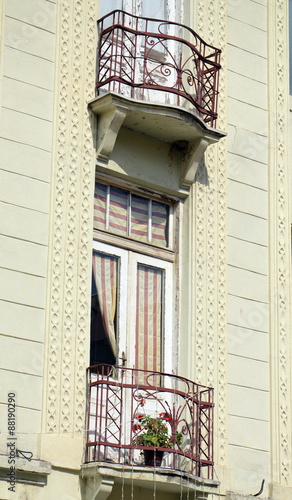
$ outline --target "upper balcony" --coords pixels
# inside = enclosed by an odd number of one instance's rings
[[[185,378],[164,373],[146,371],[106,365],[100,365],[89,368],[89,397],[86,452],[83,474],[92,474],[92,470],[118,481],[119,475],[126,481],[127,473],[133,482],[136,476],[142,486],[153,480],[153,467],[161,488],[168,488],[172,483],[172,490],[187,488],[189,492],[193,487],[197,492],[202,487],[206,495],[219,485],[213,480],[213,389],[195,383]]]
[[[206,43],[191,29],[183,25],[173,22],[139,17],[117,10],[105,16],[98,21],[99,38],[96,91],[99,96],[105,91],[114,92],[127,97],[146,102],[178,106],[194,113],[206,124],[213,128],[216,124],[218,91],[220,63],[220,50]]]

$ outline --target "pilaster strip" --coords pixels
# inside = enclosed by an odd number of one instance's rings
[[[218,430],[217,459],[221,465],[226,464],[227,460],[227,429],[226,425],[227,421],[227,248],[226,250],[227,241],[227,143],[225,138],[219,142],[217,150],[217,187],[218,191],[217,206],[217,260],[218,264],[217,273],[217,383],[217,410],[218,422],[217,426]],[[222,50],[219,86],[218,118],[217,125],[220,130],[227,130],[227,115],[226,111],[227,93],[226,83],[227,75],[227,8],[225,0],[221,0],[218,5],[218,46]]]
[[[209,147],[205,156],[208,181],[207,187],[203,189],[200,183],[205,182],[200,171],[198,171],[196,187],[196,250],[197,282],[196,295],[201,300],[197,301],[196,315],[204,318],[203,325],[196,321],[196,362],[202,365],[201,354],[204,350],[204,338],[206,342],[205,347],[206,371],[199,380],[215,387],[216,414],[218,434],[215,446],[217,455],[216,462],[222,464],[226,464],[227,446],[227,375],[226,371],[227,359],[227,339],[226,335],[227,311],[226,276],[227,276],[226,257],[226,165],[227,159],[226,140],[221,140],[217,146]],[[217,125],[219,129],[226,130],[227,123],[226,108],[226,53],[227,45],[226,36],[227,22],[226,1],[209,0],[208,2],[199,1],[197,5],[197,32],[210,43],[219,46],[222,51],[220,78],[220,88]],[[205,246],[206,254],[198,251]],[[207,206],[203,201],[203,196],[207,197]],[[202,298],[203,282],[206,286]],[[205,226],[205,234],[201,227]]]
[[[206,366],[206,381],[208,386],[216,387],[216,375],[217,371],[216,364],[215,348],[217,332],[217,302],[216,298],[217,292],[217,253],[216,249],[217,233],[217,146],[212,146],[207,149],[206,159],[208,179],[207,200],[207,259],[206,263],[207,281],[207,314],[206,337],[207,348],[206,357],[207,361]],[[208,7],[207,39],[209,43],[215,45],[216,41],[216,27],[215,18],[216,6],[214,0],[209,0]]]
[[[50,217],[51,221],[47,294],[47,356],[45,361],[46,365],[43,430],[47,432],[61,433],[72,433],[83,430],[86,398],[86,388],[85,379],[88,356],[87,352],[90,296],[90,264],[92,225],[92,204],[94,177],[94,164],[93,143],[87,105],[88,100],[94,96],[96,31],[96,0],[61,0],[58,4],[58,28],[56,36],[56,55],[58,59],[55,84],[55,129],[53,145],[53,173]]]
[[[67,189],[66,162],[66,153],[68,138],[68,130],[66,122],[67,110],[69,106],[68,86],[69,82],[68,66],[69,54],[69,25],[70,9],[69,2],[57,4],[56,56],[56,66],[55,99],[53,144],[52,165],[51,194],[50,219],[47,294],[46,340],[47,352],[45,360],[46,373],[44,379],[44,388],[43,392],[46,396],[44,400],[43,423],[43,431],[54,432],[59,428],[61,354],[63,321],[61,304],[63,299],[64,278],[63,267],[65,255],[65,232],[66,206],[65,202]]]
[[[195,244],[193,248],[194,253],[195,281],[194,279],[195,287],[196,306],[194,312],[195,346],[195,365],[194,376],[196,381],[203,384],[206,382],[205,375],[206,345],[206,317],[207,313],[206,294],[206,262],[207,258],[206,249],[206,221],[207,199],[206,193],[207,189],[207,173],[204,159],[199,165],[196,176],[196,181],[194,185],[194,204],[192,212],[195,222]],[[205,12],[205,2],[202,0],[198,0],[196,11],[197,17],[197,31],[202,37],[204,32]]]
[[[286,67],[288,63],[288,7],[287,2],[280,0],[274,0],[268,3],[269,76],[269,83],[270,93],[269,98],[270,120],[269,136],[270,152],[269,160],[270,174],[269,180],[270,202],[270,295],[271,321],[270,325],[271,353],[271,416],[272,482],[284,485],[291,485],[291,394],[291,316],[290,303],[291,275],[289,197],[288,116],[289,112],[288,101],[288,73]]]
[[[82,64],[82,39],[81,34],[83,29],[82,16],[78,7],[78,2],[71,2],[73,9],[70,17],[71,33],[70,40],[70,52],[68,69],[70,85],[67,89],[67,93],[70,97],[68,119],[66,125],[69,131],[68,144],[69,148],[66,160],[68,179],[67,204],[65,232],[66,236],[65,259],[64,267],[65,273],[64,285],[63,308],[64,312],[62,338],[61,392],[61,408],[60,431],[64,433],[72,432],[73,420],[73,414],[72,410],[74,397],[72,383],[72,376],[74,372],[75,359],[73,346],[76,329],[76,297],[77,255],[78,228],[77,223],[78,206],[79,202],[78,191],[80,163],[79,155],[80,139],[79,125],[80,113],[80,103],[82,96],[80,90],[80,71]],[[64,9],[67,10],[68,6],[63,0]]]
[[[94,96],[96,60],[95,59],[97,38],[96,19],[96,0],[87,0],[85,42],[86,49],[85,54],[85,62],[83,70],[83,79],[85,86],[83,108],[83,131],[81,156],[81,201],[79,250],[78,273],[78,291],[76,351],[75,391],[74,406],[74,431],[84,432],[84,415],[86,400],[85,370],[89,364],[89,333],[91,289],[91,263],[93,231],[93,206],[95,175],[95,160],[93,148],[93,137],[91,125],[88,115],[87,102]],[[84,0],[79,0],[80,7],[84,8]]]

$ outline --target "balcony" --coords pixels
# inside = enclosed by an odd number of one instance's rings
[[[99,40],[96,89],[97,95],[101,95],[105,91],[117,93],[124,96],[139,100],[169,105],[175,105],[194,112],[203,122],[211,127],[215,127],[217,116],[217,107],[220,61],[220,50],[206,43],[191,29],[185,26],[174,22],[138,17],[117,10],[98,20]]]
[[[97,462],[101,468],[107,467],[115,469],[115,476],[126,471],[151,471],[155,470],[163,474],[177,475],[180,485],[182,478],[214,486],[213,475],[213,389],[202,386],[184,378],[168,374],[118,367],[117,368],[101,365],[88,368],[89,382],[89,397],[85,462],[89,465]],[[158,434],[164,436],[163,440],[158,442],[159,447],[154,444]],[[145,442],[145,434],[149,442]]]
[[[217,142],[227,134],[216,129],[219,72],[220,68],[220,51],[204,42],[193,30],[177,23],[137,17],[121,11],[114,11],[98,21],[99,37],[98,47],[96,97],[89,102],[95,121],[92,127],[95,137],[96,157],[99,171],[136,183],[138,178],[140,185],[142,179],[146,188],[157,189],[175,196],[179,195],[186,196],[195,181],[197,169],[208,146]],[[148,155],[148,164],[154,164],[162,151],[169,151],[158,167],[162,169],[171,163],[175,175],[167,180],[168,173],[160,175],[161,182],[157,183],[157,177],[147,170],[147,179],[145,179],[145,170],[140,165],[135,147],[138,142],[144,158]],[[136,157],[134,169],[128,160]],[[148,140],[152,141],[150,149]],[[136,169],[140,169],[139,176]]]

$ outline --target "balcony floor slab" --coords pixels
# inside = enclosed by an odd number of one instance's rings
[[[110,479],[117,483],[121,483],[130,485],[133,483],[135,487],[146,488],[146,489],[153,488],[153,483],[155,480],[157,491],[173,493],[196,493],[196,498],[207,498],[208,494],[215,493],[220,484],[218,481],[194,476],[176,470],[148,467],[120,465],[121,464],[94,462],[96,463],[84,464],[81,468],[81,478],[88,478],[98,477]]]

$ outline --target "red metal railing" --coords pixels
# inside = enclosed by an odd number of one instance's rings
[[[102,89],[108,91],[114,91],[129,97],[161,103],[161,90],[165,93],[164,103],[184,106],[189,102],[196,108],[196,112],[205,122],[214,128],[217,116],[217,103],[220,63],[220,50],[206,43],[191,29],[178,23],[134,16],[122,11],[116,10],[105,16],[98,21],[99,38],[97,80],[96,88],[98,96]]]
[[[163,450],[164,454],[161,468],[176,470],[211,479],[213,475],[213,389],[202,386],[184,378],[167,374],[119,367],[115,368],[103,365],[88,368],[89,380],[89,397],[87,427],[86,462],[107,462],[128,465],[145,466],[144,450],[152,450],[154,456]],[[162,446],[156,447],[143,445],[143,434],[148,431],[148,424],[145,425],[145,416],[150,417],[160,431],[166,431],[167,439]]]

